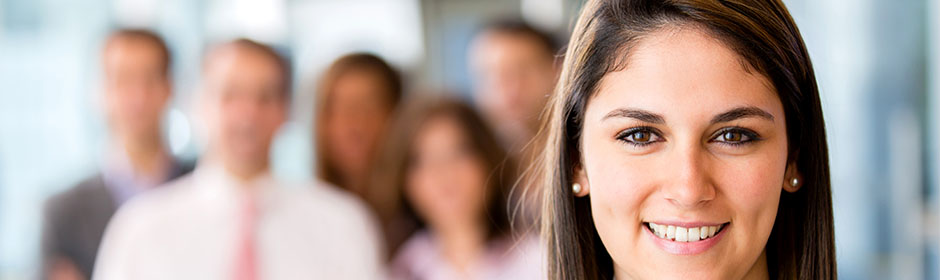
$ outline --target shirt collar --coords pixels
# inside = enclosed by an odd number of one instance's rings
[[[177,167],[177,163],[168,155],[163,156],[171,160],[166,160],[166,166],[163,167],[162,175],[155,177],[138,174],[131,163],[127,154],[122,145],[117,144],[107,155],[106,160],[101,172],[105,185],[109,189],[118,205],[123,203],[135,195],[160,185],[170,179],[174,171]]]
[[[277,187],[278,181],[272,177],[270,171],[266,171],[247,181],[241,180],[232,175],[220,164],[210,162],[208,160],[197,165],[193,172],[194,186],[199,193],[205,197],[212,199],[228,200],[245,198],[246,196],[256,201],[259,206],[264,206],[265,202],[271,199],[272,194]]]

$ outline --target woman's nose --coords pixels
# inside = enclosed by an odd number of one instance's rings
[[[675,205],[686,208],[691,208],[699,206],[708,202],[714,199],[716,195],[715,185],[708,172],[708,157],[705,150],[702,148],[691,146],[676,149],[672,151],[669,161],[670,170],[666,170],[666,178],[662,187],[665,194],[665,198]]]

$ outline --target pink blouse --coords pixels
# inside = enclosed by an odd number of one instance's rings
[[[504,240],[491,242],[483,256],[464,273],[458,271],[441,255],[439,246],[429,232],[421,231],[416,233],[409,239],[404,244],[393,259],[391,265],[391,279],[397,280],[482,279],[545,279],[545,254],[536,237],[530,236],[517,241]]]

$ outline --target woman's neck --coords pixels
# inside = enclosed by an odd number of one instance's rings
[[[484,252],[486,247],[486,233],[482,223],[465,222],[467,223],[456,223],[435,230],[436,236],[440,246],[442,255],[454,266],[457,271],[462,273],[468,272],[471,268]]]
[[[766,249],[760,255],[756,262],[755,262],[741,279],[746,280],[765,280],[770,278],[769,274],[766,257]],[[615,265],[614,279],[633,279],[635,278]]]

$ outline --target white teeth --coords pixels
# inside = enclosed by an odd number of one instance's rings
[[[657,231],[657,233],[660,238],[664,238],[666,237],[667,227],[668,226],[662,225],[656,225]]]
[[[671,225],[661,225],[650,222],[648,225],[653,234],[660,238],[677,241],[678,242],[694,242],[710,238],[716,235],[721,229],[723,225],[711,226],[704,226],[691,228],[679,227]]]
[[[688,233],[689,233],[687,229],[683,227],[676,227],[676,232],[675,241],[682,242],[687,242],[688,240]]]

